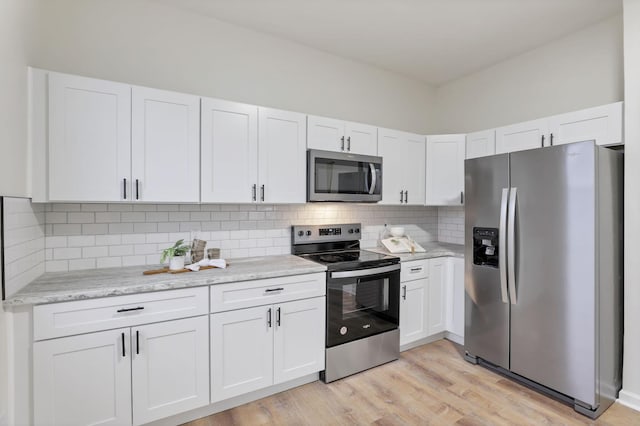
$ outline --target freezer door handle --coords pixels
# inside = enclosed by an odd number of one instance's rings
[[[499,238],[499,260],[500,280],[502,303],[509,304],[507,288],[507,261],[506,257],[507,253],[506,251],[507,243],[507,210],[509,190],[508,188],[503,188],[502,193],[500,213]]]
[[[512,187],[510,191],[509,204],[508,209],[509,213],[508,224],[508,239],[507,243],[508,251],[508,278],[509,294],[512,306],[517,303],[516,291],[515,262],[515,222],[517,198],[517,188]]]

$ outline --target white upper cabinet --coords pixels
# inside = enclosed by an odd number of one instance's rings
[[[340,152],[347,152],[366,155],[377,155],[377,127],[359,123],[347,122],[331,118],[312,116],[308,116],[307,121],[307,147],[311,149],[315,149]]]
[[[426,171],[426,205],[462,205],[464,201],[464,170],[465,148],[465,134],[454,134],[452,135],[439,135],[427,136]]]
[[[48,197],[49,201],[119,201],[131,199],[131,144],[131,87],[124,84],[56,73],[49,73],[49,154]]]
[[[139,87],[132,87],[132,196],[134,200],[154,202],[198,202],[200,194],[199,130],[200,98],[196,96]]]
[[[258,164],[259,198],[260,202],[277,203],[306,203],[306,151],[305,126],[306,116],[303,114],[260,107],[258,111],[259,122],[258,151]]]
[[[548,124],[546,119],[540,119],[511,125],[502,127],[496,129],[496,138],[495,147],[496,154],[499,154],[537,148],[548,146],[550,142],[547,136],[548,132]]]
[[[256,106],[213,99],[202,98],[201,127],[201,202],[249,203],[257,200],[257,166],[258,109]]]
[[[495,136],[496,132],[495,129],[481,131],[467,134],[466,137],[466,159],[476,158],[493,155],[496,153],[495,144]]]
[[[380,204],[424,205],[425,159],[425,140],[424,136],[394,130],[379,128],[378,133],[378,153],[383,159],[383,198]]]
[[[594,140],[596,144],[605,146],[618,145],[623,143],[622,129],[623,101],[610,104],[553,116],[548,119],[550,145],[556,145],[589,140]]]

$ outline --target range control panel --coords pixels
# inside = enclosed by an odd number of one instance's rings
[[[302,244],[322,242],[359,240],[361,236],[361,223],[350,223],[352,224],[328,225],[298,225],[292,226],[292,244]]]

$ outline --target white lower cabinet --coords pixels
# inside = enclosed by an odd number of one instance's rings
[[[464,280],[464,258],[450,258],[451,268],[451,278],[448,287],[447,305],[448,309],[447,324],[447,329],[450,333],[454,334],[463,340],[464,338],[464,326],[465,314],[464,309],[465,303]]]
[[[33,357],[34,375],[34,420],[36,425],[119,425],[132,424],[130,328],[112,330],[43,341],[34,343]]]
[[[208,404],[209,400],[208,323],[206,315],[131,328],[126,328],[42,341],[34,342],[34,416],[36,424],[59,425],[74,425],[97,424],[104,425],[143,424]]]
[[[464,338],[464,258],[442,257],[425,260],[418,260],[401,263],[400,307],[400,345],[403,346],[445,332],[458,343],[462,343]]]
[[[324,369],[324,343],[325,297],[306,299],[211,314],[211,402],[216,402],[320,371]]]
[[[133,424],[142,424],[209,404],[209,382],[208,319],[206,315],[190,318],[136,327],[131,330],[132,366]]]
[[[446,305],[447,283],[449,279],[449,258],[442,257],[429,260],[429,278],[428,295],[429,305],[428,320],[427,324],[428,328],[428,334],[431,335],[445,331],[446,327]]]

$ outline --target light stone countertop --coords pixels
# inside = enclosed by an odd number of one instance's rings
[[[4,307],[62,302],[156,291],[260,279],[325,272],[326,266],[292,255],[229,259],[227,269],[212,269],[174,274],[165,273],[150,275],[143,275],[143,271],[163,267],[151,265],[119,268],[109,268],[67,272],[46,273],[3,302]]]
[[[363,248],[366,250],[399,257],[402,262],[435,258],[440,257],[464,257],[464,245],[440,242],[435,242],[418,242],[419,245],[423,247],[426,251],[421,253],[399,253],[393,254],[384,248],[383,247],[369,248]]]

